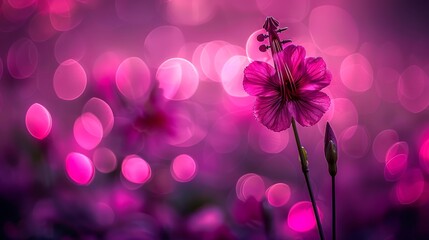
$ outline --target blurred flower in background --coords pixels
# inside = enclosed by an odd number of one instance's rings
[[[429,126],[427,122],[429,101],[428,20],[427,16],[428,4],[421,1],[395,1],[253,0],[248,1],[170,0],[117,0],[113,1],[87,0],[2,0],[0,4],[0,113],[0,239],[263,239],[266,220],[261,208],[270,212],[270,228],[278,239],[317,239],[316,225],[298,169],[299,165],[287,131],[276,133],[251,120],[254,99],[242,89],[243,69],[253,61],[273,62],[270,54],[260,52],[256,36],[264,32],[262,25],[266,16],[273,16],[289,28],[286,36],[305,48],[308,56],[322,56],[332,74],[331,85],[324,90],[331,99],[331,106],[316,125],[320,131],[302,129],[301,136],[312,159],[313,187],[325,231],[329,235],[330,180],[323,157],[324,151],[323,133],[327,120],[335,127],[341,164],[337,177],[337,226],[339,239],[425,239],[429,234],[426,214],[429,204],[428,178],[429,170]]]

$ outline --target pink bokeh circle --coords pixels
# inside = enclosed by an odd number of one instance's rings
[[[243,70],[249,63],[247,57],[238,55],[232,57],[227,60],[223,66],[221,73],[221,77],[222,85],[225,91],[230,95],[236,97],[246,97],[249,95],[244,91],[243,84],[243,79],[244,75]]]
[[[52,119],[51,115],[47,109],[42,105],[38,103],[35,103],[31,105],[27,111],[25,119],[26,127],[30,134],[34,137],[41,140],[42,139],[46,138],[49,134],[52,128]]]
[[[348,56],[344,59],[341,65],[340,76],[341,74],[341,79],[344,85],[349,89],[356,92],[364,92],[370,89],[372,85],[373,81],[373,72],[372,67],[368,60],[362,55],[358,53],[356,53]]]
[[[75,59],[70,59],[63,62],[58,66],[56,70],[53,78],[53,82],[54,90],[58,98],[65,100],[73,100],[81,96],[85,90],[87,85],[87,77],[86,73],[84,69]]]
[[[120,93],[124,96],[131,101],[139,101],[147,97],[148,92],[152,84],[150,71],[145,62],[137,57],[131,57],[124,60],[119,66],[116,73],[116,85]]]
[[[289,212],[287,219],[287,223],[290,228],[295,231],[300,232],[306,232],[311,230],[316,227],[316,222],[311,202],[305,201],[300,201],[302,202],[298,202],[292,206]],[[320,209],[318,209],[320,218],[322,219],[322,215],[320,211]]]
[[[249,173],[244,175],[239,178],[236,184],[236,192],[237,198],[241,200],[241,201],[245,201],[251,197],[259,201],[264,197],[265,191],[265,184],[262,178],[258,175],[254,173]]]
[[[76,119],[73,127],[73,131],[74,137],[77,143],[83,148],[89,150],[93,149],[98,146],[101,141],[103,137],[103,129],[102,125],[100,121],[93,113],[86,112]]]
[[[188,99],[194,95],[198,87],[199,83],[199,76],[197,71],[193,64],[187,60],[182,58],[171,58],[161,64],[158,69],[156,73],[156,78],[159,82],[159,87],[163,90],[162,92],[165,98],[172,100],[183,100]]]
[[[395,187],[395,191],[398,203],[406,205],[414,203],[420,198],[423,192],[425,185],[424,177],[420,169],[410,169],[405,173],[397,183]]]
[[[123,160],[122,164],[122,168],[121,170],[122,174],[125,178],[126,179],[132,183],[139,184],[143,184],[147,182],[151,177],[151,168],[149,164],[143,159],[136,155],[129,155]]]
[[[105,173],[109,173],[115,170],[117,166],[117,159],[115,153],[111,150],[108,148],[102,147],[96,149],[93,154],[93,161],[96,169],[100,172]]]
[[[192,180],[195,176],[197,171],[197,166],[194,159],[190,156],[186,154],[182,154],[178,156],[172,161],[172,163],[170,169],[172,175],[175,180],[179,182],[188,182]]]
[[[266,44],[264,45],[268,45],[268,40],[263,41],[265,42],[260,42],[257,40],[257,36],[261,34],[266,34],[266,30],[262,29],[261,29],[252,33],[247,40],[246,45],[246,54],[250,62],[255,61],[260,61],[267,62],[272,64],[272,57],[270,52],[269,51],[261,52],[259,49],[260,45]]]
[[[284,183],[277,183],[272,185],[266,190],[266,197],[271,206],[278,207],[279,207],[283,206],[288,203],[289,200],[291,196],[291,191],[290,186]]]
[[[9,49],[7,57],[7,67],[11,76],[17,79],[24,79],[29,77],[33,75],[36,70],[38,65],[39,55],[36,45],[28,38],[22,38],[15,41]]]
[[[106,136],[109,134],[113,127],[114,123],[114,116],[113,112],[111,108],[106,102],[99,98],[94,97],[90,99],[89,99],[84,106],[82,112],[85,113],[87,112],[92,114],[97,117],[101,124],[103,128],[103,135]]]
[[[410,112],[415,113],[419,113],[425,110],[429,105],[429,77],[419,66],[413,65],[406,68],[401,75],[398,82],[397,88],[399,101],[404,108]]]
[[[359,34],[356,23],[352,16],[345,10],[339,7],[331,5],[325,5],[314,8],[311,12],[309,18],[309,31],[314,42],[322,52],[336,56],[344,56],[355,51],[359,42]]]
[[[86,156],[80,153],[75,152],[71,152],[73,153],[68,154],[66,158],[65,166],[68,177],[74,182],[79,185],[86,185],[90,184],[93,178],[95,173],[93,164],[91,160]]]
[[[385,162],[385,157],[388,150],[393,144],[399,141],[399,137],[397,132],[395,130],[391,129],[386,129],[377,134],[373,141],[372,149],[374,155],[379,162]]]
[[[166,3],[166,16],[168,21],[174,24],[183,25],[189,25],[191,26],[200,25],[207,22],[212,19],[217,9],[217,5],[215,1],[209,0],[171,0]]]
[[[157,67],[163,62],[170,58],[176,57],[181,49],[185,43],[184,35],[179,27],[166,25],[164,26],[160,26],[151,30],[144,40],[145,55],[148,59],[147,63],[153,67]]]

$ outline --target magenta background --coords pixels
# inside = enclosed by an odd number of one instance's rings
[[[429,226],[426,214],[429,209],[429,126],[427,122],[429,101],[428,20],[427,14],[429,7],[425,1],[371,1],[251,0],[227,1],[191,0],[151,1],[111,0],[24,1],[2,0],[0,11],[0,135],[0,238],[64,239],[118,239],[122,238],[153,239],[242,239],[264,239],[258,204],[249,199],[244,203],[237,198],[236,189],[239,178],[248,173],[255,173],[263,180],[263,189],[250,184],[250,194],[261,200],[264,190],[275,183],[286,183],[291,189],[290,198],[284,206],[270,208],[274,215],[275,231],[279,239],[316,239],[317,233],[314,228],[300,232],[290,228],[288,214],[293,205],[308,199],[290,129],[277,135],[266,130],[251,116],[254,98],[244,95],[239,87],[227,92],[220,81],[232,79],[238,87],[242,69],[248,64],[246,57],[255,58],[259,44],[249,47],[245,46],[251,34],[260,29],[267,15],[272,15],[290,29],[279,35],[307,48],[307,56],[323,56],[333,74],[333,83],[324,90],[333,100],[332,107],[316,126],[308,128],[299,127],[303,144],[309,153],[311,177],[326,234],[330,237],[330,180],[323,154],[323,134],[326,121],[330,122],[336,134],[340,151],[337,182],[339,239],[426,239],[429,235]],[[97,170],[89,185],[82,186],[71,180],[65,169],[65,158],[71,152],[82,153],[91,159],[95,150],[82,148],[73,135],[73,126],[87,101],[93,97],[100,98],[110,105],[115,117],[112,131],[97,146],[110,148],[119,160],[114,172],[104,173]],[[165,99],[158,87],[157,70],[165,60],[178,57],[188,60],[198,71],[198,84],[194,93],[195,82],[186,82],[182,90],[185,97],[178,100]],[[139,57],[147,66],[148,90],[139,98],[131,100],[120,92],[115,83],[117,69],[120,63],[129,57]],[[59,65],[68,59],[76,59],[87,75],[87,84],[83,94],[71,101],[60,99],[53,88],[54,74]],[[47,138],[40,140],[33,138],[26,129],[25,116],[29,107],[36,102],[47,108],[52,117],[52,129]],[[121,169],[122,159],[131,154],[137,154],[151,166],[151,178],[143,184],[133,184],[124,179]],[[187,154],[195,160],[197,168],[195,177],[189,182],[178,182],[169,170],[173,159],[180,154]],[[236,56],[240,61],[232,67],[224,67],[229,58]],[[222,47],[226,57],[213,58]],[[30,48],[18,48],[24,39]],[[112,55],[104,62],[99,59],[107,53]],[[205,56],[201,57],[201,48],[208,45]]]

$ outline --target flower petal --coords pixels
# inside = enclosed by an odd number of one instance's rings
[[[275,78],[275,69],[270,65],[264,62],[254,61],[245,68],[244,73],[243,86],[245,91],[249,94],[253,96],[271,96],[276,94],[276,90],[278,82]]]
[[[300,91],[316,91],[320,90],[329,85],[331,81],[332,75],[329,70],[327,70],[325,61],[321,57],[315,58],[311,57],[306,59],[305,60],[306,73],[297,81],[297,86]]]
[[[322,92],[313,91],[309,92],[305,92],[305,94],[301,94],[299,100],[291,102],[289,105],[289,111],[292,113],[299,124],[306,127],[311,126],[317,123],[328,109],[330,105],[330,100],[329,96]]]
[[[301,46],[289,45],[284,50],[279,53],[279,60],[284,62],[291,72],[293,80],[295,81],[300,80],[304,73],[305,75],[305,65],[304,60],[306,53],[305,49]]]
[[[267,96],[257,97],[254,108],[254,114],[257,120],[269,129],[278,132],[286,129],[290,127],[291,121],[291,116],[289,112],[288,107],[289,102],[284,101],[278,93],[277,95],[273,96]]]

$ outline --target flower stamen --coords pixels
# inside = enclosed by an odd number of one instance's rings
[[[296,88],[293,77],[290,70],[286,64],[282,60],[278,59],[278,54],[275,62],[274,60],[275,66],[277,69],[277,74],[280,81],[280,93],[284,96],[286,100],[292,100],[296,94]]]

